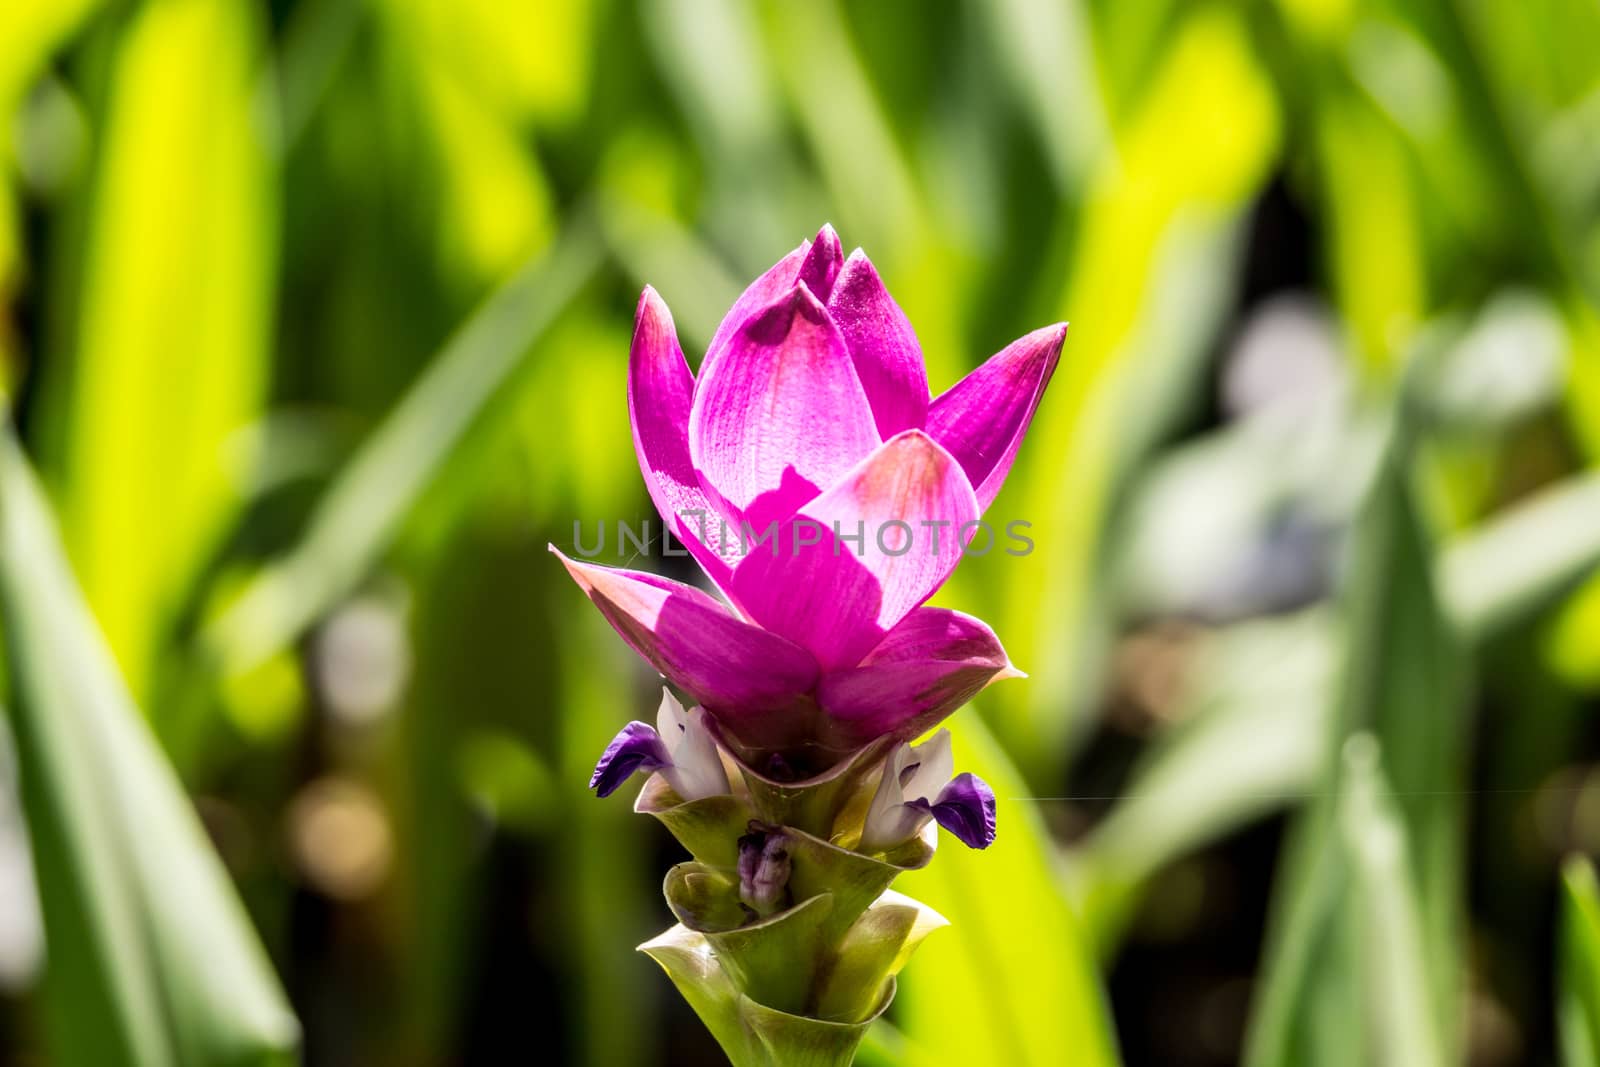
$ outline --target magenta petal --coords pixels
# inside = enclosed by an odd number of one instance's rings
[[[786,255],[748,286],[722,320],[712,338],[700,367],[700,377],[704,377],[720,358],[734,335],[749,318],[792,289],[798,279],[801,266],[807,259],[813,243],[806,241]]]
[[[914,429],[891,438],[783,525],[771,545],[755,547],[735,569],[730,590],[753,620],[809,649],[827,670],[855,665],[891,629],[939,588],[959,563],[961,526],[977,519],[977,503],[970,486],[955,460],[927,435]]]
[[[818,666],[804,650],[776,635],[739,620],[713,598],[699,590],[651,574],[606,568],[571,560],[552,547],[568,571],[623,639],[670,681],[681,688],[737,732],[748,719],[761,719],[762,713],[790,709],[815,683]]]
[[[702,484],[733,520],[747,517],[757,525],[786,516],[861,460],[879,443],[869,404],[857,379],[844,342],[825,309],[802,283],[746,322],[729,343],[723,356],[700,377],[689,419],[689,448]]]
[[[1067,326],[1063,323],[1036,330],[1013,342],[933,401],[928,414],[927,430],[958,459],[975,489],[981,509],[986,509],[998,494],[1047,385],[1057,365]]]
[[[907,742],[925,733],[999,677],[1016,674],[994,632],[980,620],[949,609],[922,607],[910,613],[856,666],[824,675],[817,689],[818,702],[843,745],[859,745],[887,734]]]
[[[687,432],[694,382],[682,352],[668,308],[653,288],[646,287],[639,301],[629,364],[628,404],[637,458],[649,493],[664,522],[719,586],[727,584],[738,546],[720,553],[719,513],[704,492],[690,458]]]
[[[843,259],[842,245],[832,226],[825,223],[813,241],[807,254],[798,271],[798,278],[820,301],[827,302],[833,290]]]
[[[921,348],[908,318],[887,291],[874,266],[858,248],[843,265],[828,301],[828,308],[845,340],[861,383],[871,405],[879,434],[886,439],[903,430],[924,428],[928,415],[929,391]]]

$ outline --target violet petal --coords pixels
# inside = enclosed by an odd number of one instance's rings
[[[992,843],[996,834],[996,803],[993,791],[983,780],[968,772],[963,772],[950,781],[930,807],[925,800],[911,803],[930,811],[939,824],[971,848],[984,849]]]
[[[601,797],[607,797],[637,771],[656,771],[668,766],[671,760],[661,739],[655,730],[642,722],[635,721],[627,724],[615,737],[605,750],[597,764],[589,785]]]

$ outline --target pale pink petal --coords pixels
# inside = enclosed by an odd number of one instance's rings
[[[727,584],[736,552],[720,552],[719,514],[704,492],[690,458],[687,433],[694,383],[680,346],[669,310],[654,289],[646,287],[639,301],[629,364],[628,403],[637,458],[649,493],[663,520],[718,586]]]
[[[809,649],[827,670],[855,665],[897,623],[938,589],[959,562],[963,527],[977,519],[977,502],[963,472],[949,454],[922,431],[910,430],[892,438],[779,527],[770,545],[754,545],[734,572],[730,591],[751,619]]]
[[[959,461],[975,489],[981,509],[986,509],[998,494],[1058,362],[1067,327],[1062,323],[1036,330],[1013,342],[932,402],[926,429]]]
[[[810,655],[786,639],[738,619],[712,597],[692,587],[650,574],[601,567],[569,559],[551,546],[568,571],[622,638],[673,684],[681,688],[742,737],[748,725],[758,735],[762,716],[793,710],[816,683],[817,666]]]
[[[928,415],[929,391],[921,349],[910,321],[890,295],[869,259],[858,248],[842,266],[827,305],[846,342],[856,370],[872,408],[879,434],[886,439],[903,430],[923,428]]]
[[[729,343],[722,358],[699,379],[689,419],[689,449],[702,485],[731,520],[747,519],[759,526],[770,519],[785,517],[868,454],[879,442],[869,405],[857,379],[843,341],[825,309],[802,283],[746,322]]]
[[[949,609],[921,607],[907,615],[857,666],[825,674],[818,687],[818,701],[828,719],[836,743],[849,747],[886,735],[909,741],[917,738],[968,701],[995,678],[1017,675],[993,630],[978,619]]]

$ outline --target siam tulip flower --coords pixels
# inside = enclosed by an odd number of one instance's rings
[[[1065,325],[1036,330],[1013,343],[931,401],[916,334],[861,251],[847,257],[828,226],[751,284],[715,332],[697,377],[691,374],[665,303],[648,287],[640,300],[631,352],[628,398],[636,450],[648,490],[665,523],[697,561],[717,595],[651,574],[561,558],[570,574],[625,641],[692,701],[688,710],[666,691],[654,726],[629,722],[604,752],[589,784],[605,797],[639,770],[649,774],[634,808],[657,818],[694,857],[669,871],[663,891],[679,924],[640,948],[661,965],[738,1067],[850,1063],[861,1036],[894,996],[895,976],[924,936],[946,923],[938,914],[888,888],[898,874],[931,861],[940,825],[971,848],[986,848],[995,838],[995,796],[978,777],[954,772],[948,730],[911,745],[990,682],[1019,676],[990,627],[970,615],[925,604],[953,572],[983,512],[999,492],[1059,357]]]
[[[631,647],[707,711],[724,742],[757,763],[799,772],[820,770],[867,743],[919,737],[995,679],[1016,675],[997,636],[982,621],[957,611],[923,606],[952,573],[977,520],[999,492],[1060,354],[1065,324],[1039,329],[1014,342],[931,402],[920,347],[910,324],[863,252],[845,258],[833,229],[826,227],[751,284],[714,334],[697,378],[691,374],[665,303],[648,287],[640,300],[630,360],[629,399],[636,449],[647,487],[665,523],[695,558],[723,599],[662,577],[561,558],[574,578]]]

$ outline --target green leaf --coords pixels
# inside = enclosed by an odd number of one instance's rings
[[[1412,881],[1406,828],[1383,775],[1376,740],[1362,733],[1347,743],[1343,754],[1345,789],[1338,802],[1339,829],[1351,866],[1354,909],[1363,1015],[1371,1030],[1369,1050],[1374,1062],[1422,1067],[1443,1067],[1451,1061],[1435,1005],[1430,1003],[1432,986],[1422,899]]]
[[[1110,136],[1092,42],[1092,29],[1085,4],[1052,0],[986,0],[971,6],[988,34],[1000,61],[995,65],[1010,82],[1043,147],[1056,185],[1063,190],[1079,187],[1107,147]]]
[[[13,438],[0,438],[0,588],[24,806],[34,848],[48,944],[47,998],[53,1061],[66,1067],[263,1065],[290,1063],[298,1040],[297,1024],[229,880],[177,780],[137,710],[68,568],[46,503]]]
[[[207,634],[227,675],[242,674],[286,646],[366,574],[418,500],[439,475],[451,453],[527,360],[530,349],[586,282],[598,265],[598,243],[588,226],[580,222],[551,249],[537,257],[497,290],[460,328],[390,415],[372,434],[321,499],[302,541],[291,553],[256,576],[235,603],[211,625]]]
[[[4,49],[0,49],[0,121],[0,163],[12,161],[14,127],[12,121],[20,102],[34,80],[43,72],[52,53],[64,43],[99,6],[99,0],[61,0],[48,4],[9,4],[0,9],[0,39],[6,43]]]
[[[768,47],[796,120],[807,135],[840,216],[838,222],[862,247],[895,248],[915,243],[927,235],[926,214],[911,166],[895,141],[888,118],[856,50],[838,0],[817,0],[804,4],[764,4]]]
[[[1596,1067],[1600,1062],[1600,892],[1592,861],[1575,855],[1567,861],[1562,872],[1563,905],[1559,949],[1560,983],[1557,1005],[1557,1019],[1564,1067]]]
[[[1313,785],[1323,764],[1334,677],[1335,644],[1327,611],[1313,610],[1292,618],[1253,621],[1223,629],[1193,654],[1192,679],[1176,711],[1180,725],[1156,741],[1135,769],[1125,794],[1080,848],[1086,925],[1104,950],[1115,944],[1143,884],[1170,862],[1241,825],[1289,805]]]
[[[1204,6],[1184,21],[1134,116],[1116,133],[1120,157],[1103,161],[1086,195],[1068,286],[1053,297],[1058,316],[1074,320],[1060,364],[1006,490],[990,513],[1027,519],[1037,529],[1038,549],[1025,559],[1000,558],[987,569],[970,562],[957,586],[986,589],[992,617],[1018,663],[1033,674],[1027,686],[996,691],[993,722],[1030,777],[1042,780],[1056,769],[1085,718],[1082,712],[1097,691],[1108,622],[1103,609],[1106,544],[1126,476],[1163,433],[1188,397],[1210,339],[1229,305],[1241,213],[1266,177],[1277,150],[1280,111],[1242,21],[1225,7]]]
[[[82,583],[137,699],[146,699],[164,640],[240,504],[245,457],[235,454],[236,433],[258,417],[267,383],[276,279],[278,208],[277,177],[256,108],[262,48],[257,11],[229,0],[171,0],[142,7],[120,40],[108,88],[109,109],[92,198],[81,288],[76,359],[60,377],[46,379],[65,418],[57,478],[63,529]]]
[[[968,850],[946,834],[939,852],[926,868],[902,876],[899,886],[949,919],[951,930],[930,942],[902,976],[899,1020],[914,1051],[910,1063],[1012,1066],[1059,1065],[1066,1048],[1075,1067],[1102,1067],[1119,1062],[1107,1007],[1086,937],[1065,892],[1055,848],[1021,778],[970,709],[951,725],[956,769],[976,773],[992,786],[997,798],[997,839],[986,851]]]
[[[1465,637],[1479,641],[1510,631],[1575,587],[1600,565],[1600,524],[1593,520],[1600,511],[1600,469],[1556,483],[1453,542],[1441,559],[1439,581],[1453,621]]]
[[[1320,782],[1295,827],[1278,885],[1264,981],[1247,1047],[1246,1063],[1257,1066],[1348,1062],[1318,1043],[1316,1005],[1357,1000],[1364,981],[1358,968],[1317,948],[1358,920],[1349,896],[1335,888],[1352,876],[1349,862],[1328,862],[1337,852],[1338,798],[1346,783],[1346,767],[1338,757],[1346,739],[1369,730],[1382,748],[1397,795],[1407,849],[1403,859],[1414,881],[1425,970],[1418,973],[1427,1026],[1453,1043],[1461,997],[1461,779],[1466,763],[1466,664],[1457,638],[1444,617],[1433,588],[1431,545],[1414,507],[1409,486],[1411,448],[1404,424],[1391,431],[1382,462],[1355,530],[1351,575],[1340,613],[1344,667]]]
[[[1177,716],[1182,725],[1159,738],[1136,767],[1122,800],[1081,847],[1083,896],[1097,941],[1105,948],[1113,945],[1140,886],[1167,864],[1255,818],[1288,805],[1316,787],[1330,735],[1325,724],[1333,701],[1338,636],[1325,612],[1316,610],[1299,617],[1243,622],[1201,639]],[[1592,520],[1600,510],[1600,474],[1589,473],[1561,481],[1460,536],[1434,558],[1440,597],[1454,631],[1474,647],[1527,624],[1600,566],[1600,528]],[[1214,769],[1225,761],[1231,772],[1219,780]]]

